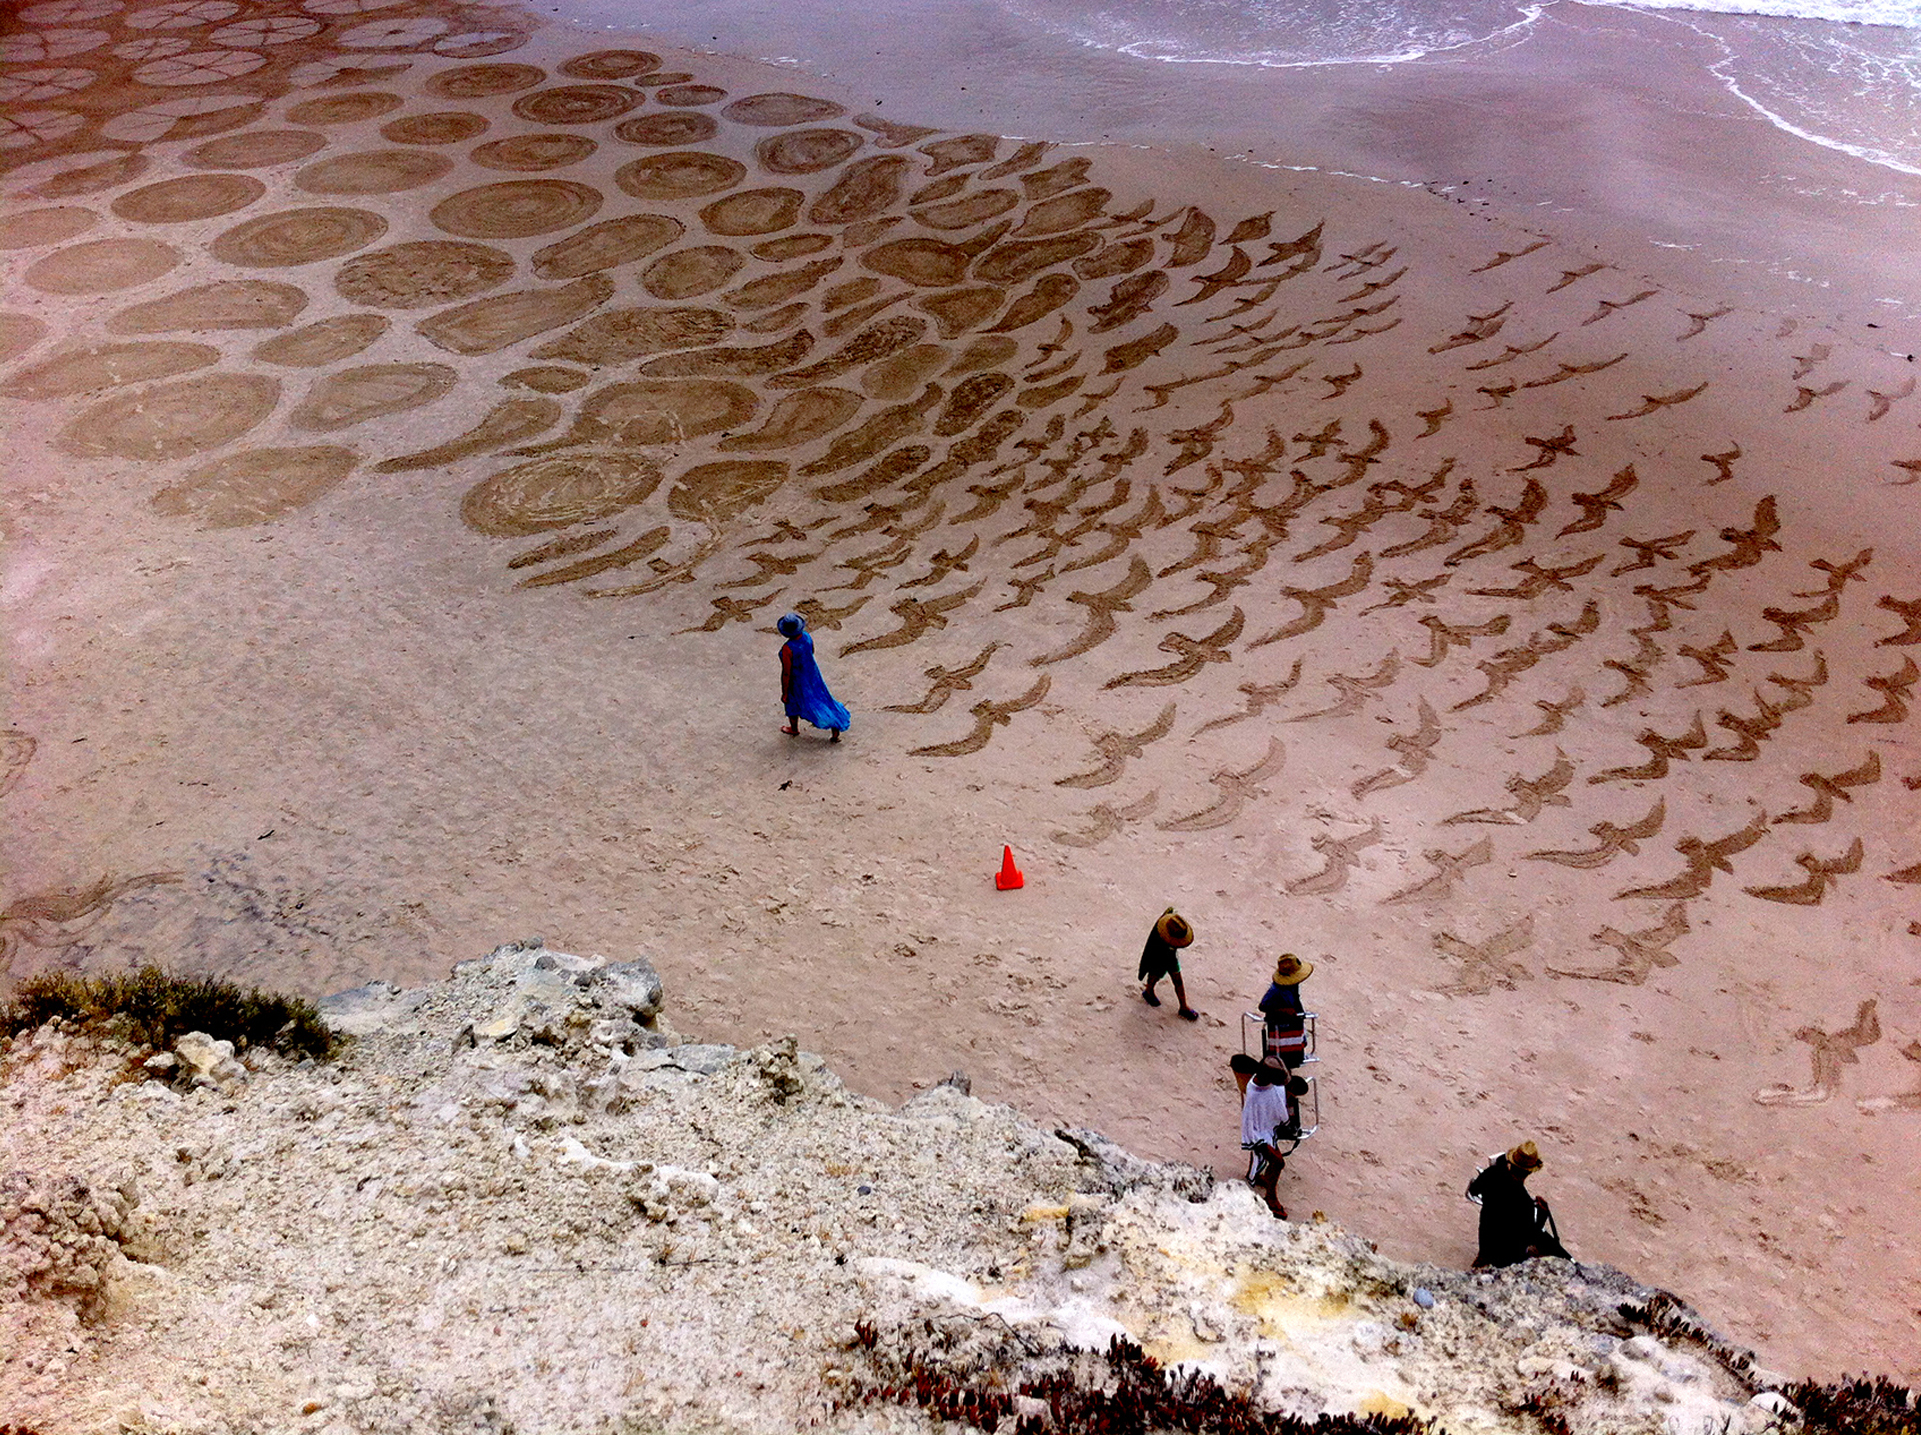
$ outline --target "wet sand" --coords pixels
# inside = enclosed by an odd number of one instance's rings
[[[510,937],[654,958],[700,1034],[728,1041],[793,1030],[863,1089],[893,1097],[963,1067],[979,1094],[1229,1172],[1241,1164],[1226,1057],[1280,950],[1317,961],[1325,1127],[1283,1178],[1286,1201],[1370,1233],[1392,1254],[1465,1263],[1474,1215],[1459,1192],[1483,1154],[1532,1134],[1573,1249],[1674,1287],[1779,1366],[1913,1372],[1915,1255],[1881,1235],[1912,1226],[1921,1000],[1916,988],[1915,463],[1921,460],[1909,334],[1822,323],[1580,225],[1510,224],[1421,190],[1167,151],[899,130],[894,108],[768,66],[409,3],[367,17],[262,9],[314,33],[251,48],[196,13],[180,55],[149,59],[133,15],[102,11],[6,71],[87,70],[39,141],[7,150],[3,397],[20,453],[7,481],[6,956],[14,972],[151,958],[324,992],[377,976],[415,982]],[[773,618],[809,612],[828,679],[856,715],[846,743],[780,736]],[[1200,931],[1186,961],[1198,1026],[1141,1004],[1132,969],[1151,918],[1174,902]],[[992,888],[1002,842],[1028,871],[1022,892]]]

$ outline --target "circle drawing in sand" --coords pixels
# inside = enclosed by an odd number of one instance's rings
[[[118,58],[139,62],[171,57],[187,53],[194,48],[194,41],[178,36],[154,36],[115,45],[111,52]]]
[[[0,362],[8,362],[33,347],[47,333],[47,326],[39,319],[24,314],[0,313]]]
[[[140,8],[123,17],[121,23],[133,30],[159,30],[197,28],[227,20],[239,12],[242,7],[233,0],[169,0],[165,3]]]
[[[489,121],[482,116],[460,111],[449,111],[407,116],[391,121],[381,127],[381,135],[392,143],[423,145],[442,145],[463,142],[484,133],[489,127]]]
[[[767,500],[789,477],[789,465],[777,460],[725,460],[696,466],[683,473],[668,494],[668,510],[674,517],[718,526]]]
[[[288,417],[289,427],[305,431],[331,431],[426,405],[450,392],[458,378],[457,370],[439,363],[401,363],[363,366],[327,375],[317,381]]]
[[[18,19],[34,27],[78,25],[116,13],[125,8],[121,0],[46,0],[46,2],[29,6],[18,12]]]
[[[167,245],[149,239],[121,238],[85,242],[61,249],[41,259],[27,269],[23,277],[28,285],[47,293],[76,295],[112,292],[147,283],[172,269],[180,260],[179,252]]]
[[[874,218],[889,209],[900,198],[909,163],[901,156],[886,155],[858,161],[848,166],[839,179],[813,203],[808,212],[811,222],[824,225],[850,224]]]
[[[253,122],[265,110],[264,102],[247,97],[215,94],[181,97],[148,105],[107,118],[100,126],[100,134],[115,140],[137,143],[182,140],[225,133]]]
[[[695,246],[666,254],[649,264],[639,277],[641,285],[650,295],[663,300],[675,300],[710,292],[728,282],[746,262],[744,256],[724,246]]]
[[[330,156],[306,166],[294,175],[294,187],[311,193],[341,195],[394,193],[418,187],[438,180],[453,169],[453,161],[442,155],[411,149],[387,149]]]
[[[91,210],[76,206],[61,206],[26,211],[0,217],[0,250],[35,247],[64,242],[93,227],[98,221],[98,216]]]
[[[798,190],[787,188],[763,188],[736,192],[711,203],[700,210],[700,218],[707,229],[714,234],[735,237],[769,234],[792,226],[798,218],[805,196]]]
[[[514,63],[463,66],[445,71],[428,79],[423,88],[426,94],[445,99],[471,99],[516,92],[534,87],[546,78],[545,72],[536,66]]]
[[[692,113],[652,114],[622,121],[613,132],[621,140],[639,145],[660,147],[685,145],[706,142],[719,132],[719,124],[712,116]]]
[[[180,379],[113,396],[86,409],[64,428],[54,444],[63,452],[80,457],[115,457],[140,460],[183,459],[227,443],[259,424],[272,410],[280,392],[277,380],[255,375],[214,374]]]
[[[341,483],[358,463],[358,455],[349,447],[325,446],[252,449],[221,457],[155,493],[149,503],[164,516],[197,518],[203,527],[215,530],[264,523],[312,503]]]
[[[765,138],[756,145],[756,156],[762,168],[774,173],[787,174],[813,173],[836,167],[854,154],[862,146],[863,138],[851,132],[837,129],[811,129]]]
[[[151,341],[122,344],[98,344],[71,351],[18,372],[0,386],[0,396],[28,400],[62,398],[128,384],[166,378],[209,366],[220,359],[219,351],[210,345],[184,342]]]
[[[452,26],[447,21],[429,16],[418,16],[371,21],[348,29],[334,38],[335,43],[345,48],[364,50],[406,50],[428,43],[448,33]]]
[[[376,12],[401,4],[405,0],[304,0],[302,8],[316,15],[346,16]]]
[[[321,23],[308,17],[289,15],[269,16],[245,19],[216,30],[208,37],[213,43],[237,47],[258,46],[272,46],[305,40],[318,33],[322,27]]]
[[[695,151],[685,151],[654,155],[628,162],[616,171],[615,182],[626,193],[637,198],[667,200],[684,199],[717,193],[738,183],[747,175],[746,165],[721,155]]]
[[[123,193],[112,202],[112,212],[120,218],[139,223],[171,224],[215,217],[244,209],[267,191],[264,183],[249,176],[234,174],[202,174],[162,181]]]
[[[505,181],[461,191],[436,204],[428,215],[435,226],[446,232],[470,238],[520,238],[572,227],[592,216],[602,204],[601,192],[587,185],[556,179]]]
[[[679,84],[656,90],[655,95],[660,104],[677,107],[689,107],[710,105],[726,97],[727,91],[711,86],[696,84]]]
[[[582,408],[575,435],[590,442],[607,442],[636,446],[677,443],[716,432],[738,428],[750,419],[759,405],[755,393],[745,385],[731,381],[694,379],[636,381],[607,385],[589,396]]]
[[[504,386],[524,388],[543,394],[569,392],[584,386],[590,377],[583,372],[559,366],[534,366],[511,371],[498,381]]]
[[[530,37],[521,30],[493,30],[467,31],[446,35],[434,42],[432,49],[435,54],[457,58],[475,58],[507,52],[524,46]]]
[[[312,207],[284,211],[251,220],[224,232],[208,245],[209,252],[225,262],[248,267],[289,267],[345,256],[377,240],[388,228],[386,220],[370,211],[339,207]]]
[[[107,320],[106,329],[118,334],[235,329],[279,328],[293,322],[307,307],[308,296],[294,285],[258,280],[221,280],[175,292],[121,311]]]
[[[363,351],[386,333],[392,322],[382,315],[352,314],[321,320],[284,335],[277,336],[256,346],[251,355],[256,361],[291,367],[321,367]]]
[[[1011,189],[990,188],[932,204],[915,212],[914,218],[924,226],[944,230],[965,230],[1017,207],[1019,195]]]
[[[691,73],[681,72],[657,71],[633,77],[629,82],[635,86],[652,87],[680,85],[691,81],[695,78]]]
[[[612,80],[623,79],[657,69],[662,62],[659,55],[643,51],[614,49],[593,52],[572,58],[558,66],[561,73],[573,78],[596,80]]]
[[[46,109],[29,109],[0,113],[0,150],[27,148],[60,140],[82,129],[86,122],[85,116],[62,110]]]
[[[274,130],[232,134],[208,141],[184,153],[180,158],[186,163],[200,168],[219,169],[245,169],[289,163],[308,157],[326,146],[326,136],[312,131]]]
[[[89,52],[106,43],[112,36],[106,31],[78,28],[54,27],[0,38],[0,64],[25,64],[49,61]]]
[[[132,77],[138,83],[156,87],[189,87],[225,82],[247,75],[268,64],[268,56],[258,52],[245,50],[206,50],[191,52],[151,62],[135,70]]]
[[[863,255],[860,262],[867,268],[917,286],[944,287],[957,283],[966,273],[971,256],[967,250],[955,245],[928,238],[909,238],[881,245]]]
[[[767,240],[752,246],[751,251],[756,257],[771,262],[781,262],[819,252],[832,246],[835,240],[829,235],[817,233],[808,233]]]
[[[314,99],[297,104],[287,111],[287,118],[293,124],[319,126],[362,122],[390,112],[404,103],[398,95],[375,91],[360,91]]]
[[[481,245],[454,241],[420,241],[399,244],[359,256],[342,267],[335,276],[335,288],[351,302],[377,308],[412,309],[456,301],[498,286],[512,276],[516,266],[513,258],[502,251]]]
[[[684,225],[670,217],[648,214],[632,214],[594,224],[534,253],[532,266],[539,277],[551,280],[574,278],[642,258],[678,240],[684,232]]]
[[[845,107],[827,100],[790,93],[768,93],[741,98],[727,105],[721,112],[727,119],[749,126],[778,127],[814,123],[837,118],[846,113]]]
[[[19,105],[59,99],[79,92],[95,82],[96,76],[91,69],[69,67],[44,67],[24,69],[0,76],[0,103]]]
[[[514,103],[512,110],[517,117],[534,123],[557,125],[589,124],[607,121],[624,114],[642,102],[643,96],[636,91],[612,84],[584,84],[549,88],[524,95]]]
[[[94,192],[126,183],[140,176],[153,162],[147,154],[131,152],[102,162],[60,172],[39,183],[31,192],[45,198],[62,198]]]
[[[460,510],[463,521],[476,532],[495,537],[520,537],[553,530],[579,522],[602,519],[645,501],[660,483],[661,471],[653,461],[633,454],[588,454],[541,458],[500,471],[471,488],[463,499]]]
[[[599,147],[595,141],[584,136],[557,133],[515,136],[479,145],[469,154],[474,163],[490,169],[525,172],[545,170],[577,163],[592,154]]]

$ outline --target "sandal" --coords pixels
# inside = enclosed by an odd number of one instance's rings
[[[1142,993],[1143,999],[1147,1004],[1157,1007],[1162,1004],[1160,998],[1150,989],[1144,989]]]
[[[1178,1013],[1180,1017],[1190,1022],[1194,1022],[1199,1020],[1200,1014],[1196,1009],[1188,1008],[1182,1008]]]

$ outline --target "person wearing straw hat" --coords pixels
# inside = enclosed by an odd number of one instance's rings
[[[1314,963],[1303,961],[1291,953],[1284,953],[1277,961],[1270,987],[1258,1004],[1264,1016],[1264,1047],[1267,1054],[1278,1057],[1291,1069],[1298,1068],[1304,1060],[1306,1045],[1304,1008],[1299,985],[1314,972]]]
[[[1496,1157],[1474,1177],[1467,1189],[1468,1198],[1480,1201],[1479,1246],[1474,1267],[1505,1267],[1536,1257],[1570,1257],[1560,1240],[1547,1201],[1526,1191],[1526,1179],[1544,1164],[1535,1143],[1529,1139]]]
[[[1284,1221],[1287,1213],[1279,1199],[1276,1186],[1285,1161],[1278,1144],[1282,1140],[1298,1142],[1300,1132],[1298,1112],[1290,1098],[1306,1094],[1306,1081],[1290,1075],[1283,1062],[1270,1056],[1257,1063],[1252,1058],[1237,1056],[1229,1065],[1243,1083],[1242,1148],[1250,1153],[1249,1182],[1261,1195],[1273,1214]]]
[[[1160,1006],[1161,1002],[1154,988],[1163,977],[1170,978],[1177,998],[1179,1016],[1190,1022],[1199,1020],[1199,1013],[1189,1005],[1185,993],[1178,953],[1192,942],[1194,935],[1192,926],[1169,905],[1156,921],[1146,941],[1139,965],[1138,978],[1143,984],[1143,998],[1148,1005]]]

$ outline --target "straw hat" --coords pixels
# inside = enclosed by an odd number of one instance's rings
[[[1314,964],[1303,962],[1292,953],[1285,953],[1278,959],[1273,978],[1274,984],[1282,986],[1298,985],[1314,972]]]
[[[1529,1140],[1518,1145],[1507,1152],[1507,1160],[1512,1167],[1523,1172],[1532,1172],[1540,1170],[1544,1164],[1533,1141]]]
[[[1156,922],[1155,931],[1168,946],[1175,948],[1183,948],[1191,944],[1194,934],[1190,924],[1170,906]]]

